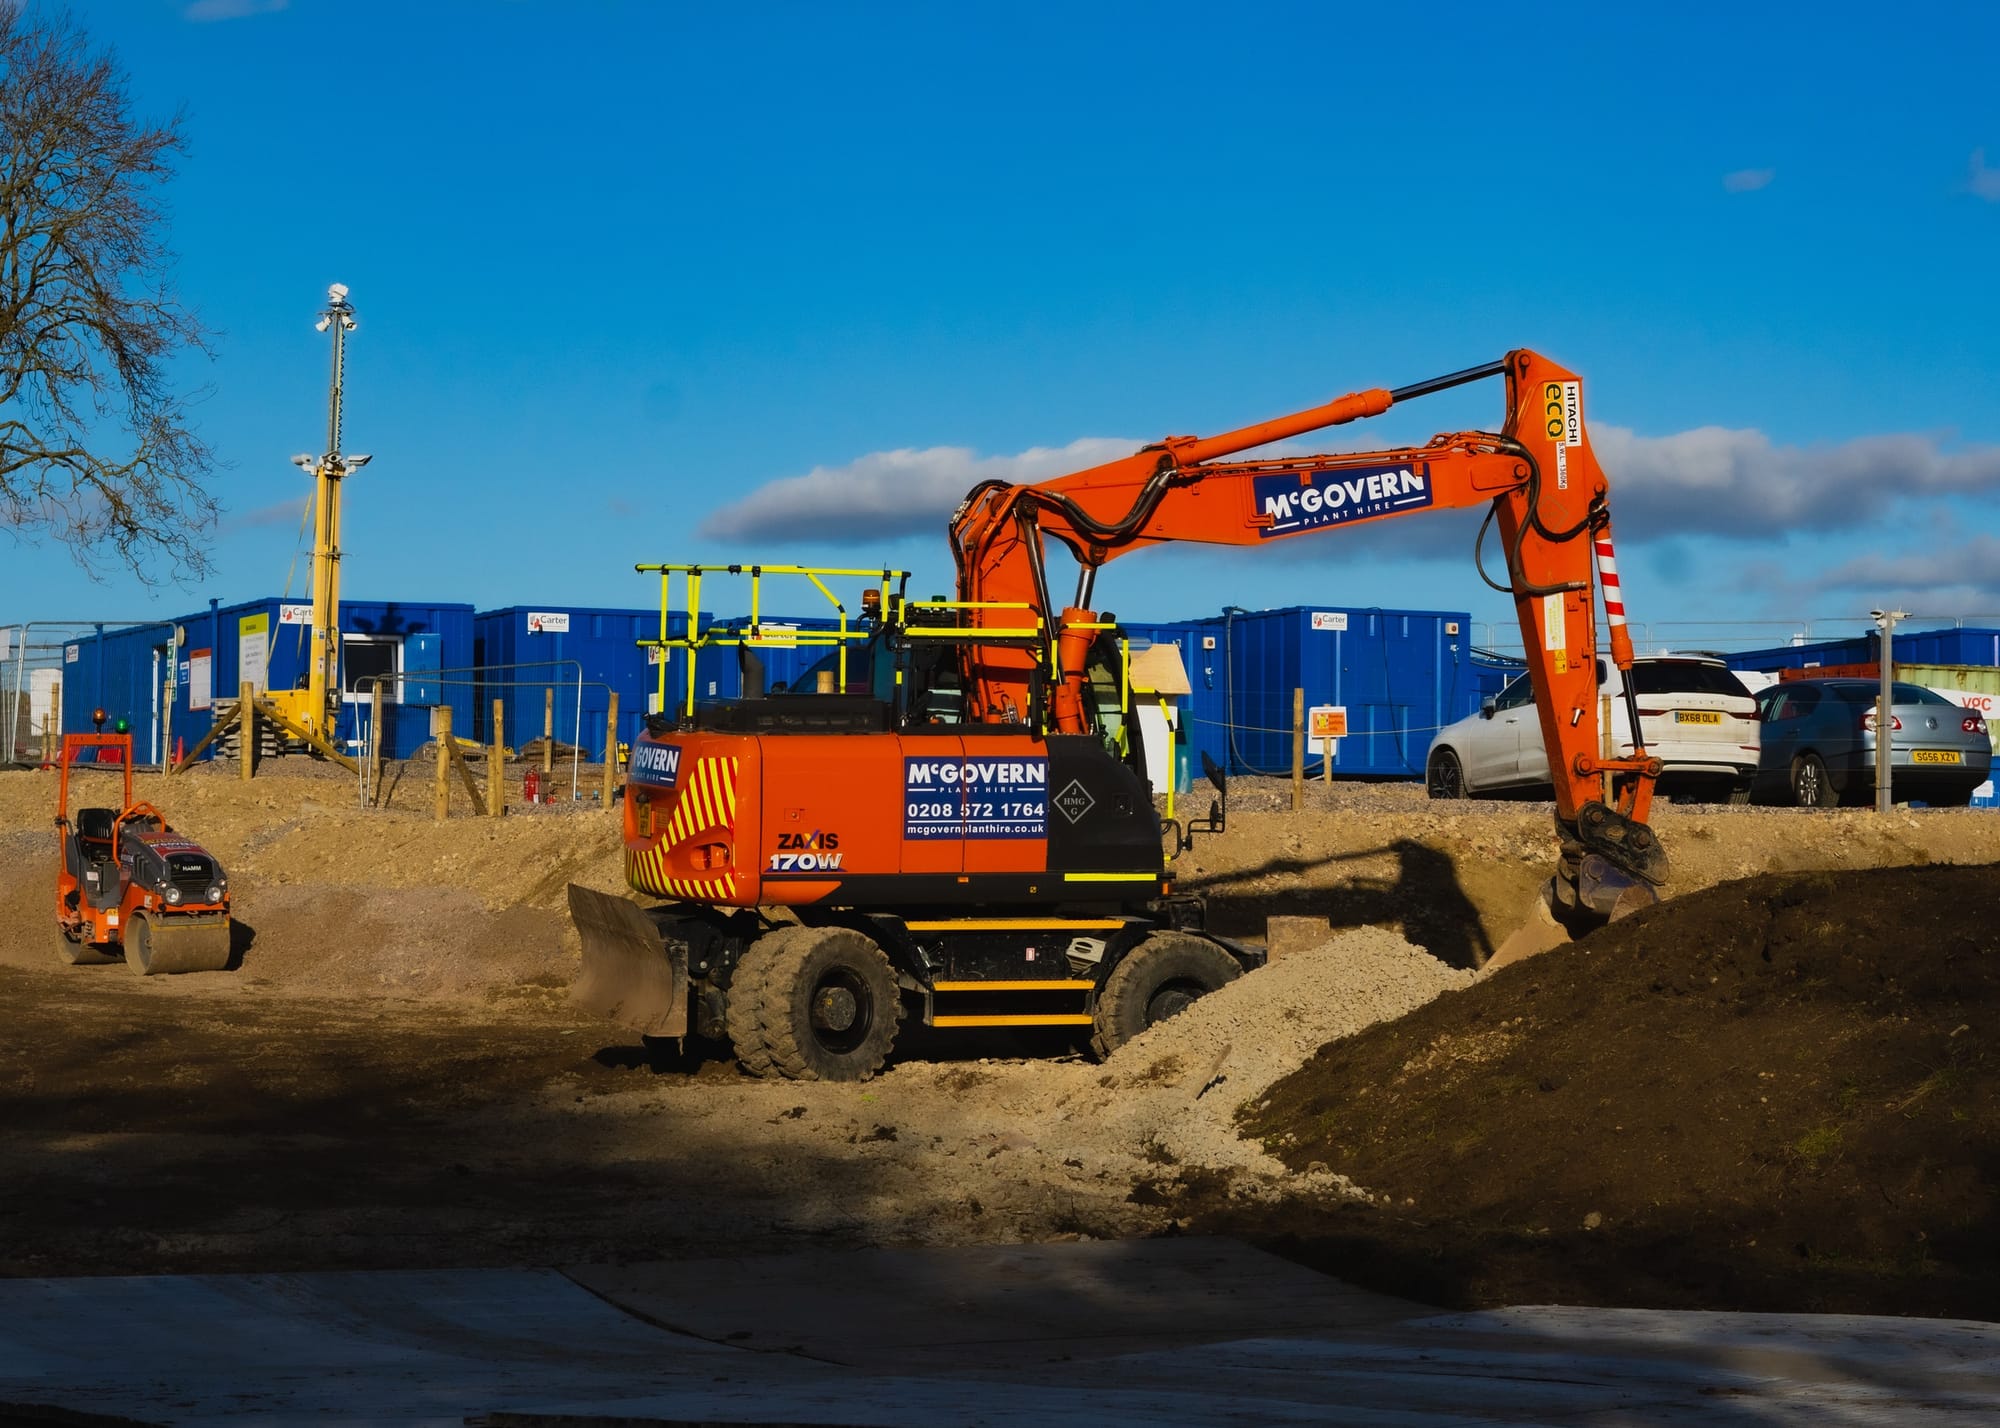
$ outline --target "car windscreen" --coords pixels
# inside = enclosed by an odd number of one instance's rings
[[[1691,661],[1647,661],[1634,664],[1629,676],[1635,693],[1642,695],[1698,694],[1719,695],[1749,698],[1749,692],[1732,671],[1720,665]]]

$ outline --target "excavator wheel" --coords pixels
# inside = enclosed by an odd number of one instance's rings
[[[1090,1047],[1100,1061],[1144,1031],[1182,1011],[1195,1000],[1235,980],[1243,972],[1239,962],[1215,944],[1186,934],[1168,933],[1149,936],[1117,964],[1098,993]]]
[[[226,970],[230,951],[230,921],[226,918],[188,922],[157,922],[143,911],[129,914],[124,932],[125,964],[138,976]]]
[[[878,944],[852,928],[780,928],[753,943],[738,962],[729,989],[726,1020],[739,1063],[753,1075],[824,1081],[863,1081],[880,1069],[893,1045],[902,1013],[902,999],[893,968]]]
[[[74,939],[58,924],[57,933],[57,954],[65,965],[80,966],[109,964],[118,960],[116,951],[86,940]]]

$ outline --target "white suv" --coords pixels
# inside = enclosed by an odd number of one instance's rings
[[[1723,661],[1708,656],[1664,655],[1635,658],[1631,676],[1648,752],[1664,762],[1660,792],[1715,801],[1744,801],[1758,765],[1760,741],[1754,698]],[[1528,677],[1525,673],[1483,703],[1480,712],[1439,730],[1426,761],[1426,787],[1432,798],[1551,792],[1549,763]],[[1612,733],[1620,754],[1631,753],[1630,728],[1620,671],[1601,660],[1600,693],[1612,696]]]

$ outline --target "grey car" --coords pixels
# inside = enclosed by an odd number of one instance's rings
[[[1756,695],[1762,738],[1759,768],[1751,791],[1754,802],[1821,808],[1872,802],[1875,790],[1877,684],[1874,680],[1827,678],[1781,682]],[[1991,742],[1985,718],[1928,689],[1899,682],[1891,686],[1891,789],[1895,800],[1961,807],[1990,776]]]

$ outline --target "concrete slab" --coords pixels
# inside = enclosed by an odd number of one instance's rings
[[[592,1272],[635,1303],[682,1313],[723,1342],[645,1322],[554,1271],[524,1270],[0,1281],[0,1422],[13,1404],[50,1405],[155,1424],[586,1425],[668,1423],[866,1425],[871,1428],[965,1425],[1353,1424],[1379,1428],[1469,1428],[1527,1422],[1573,1425],[1847,1425],[2000,1422],[2000,1327],[1916,1320],[1542,1308],[1445,1315],[1297,1279],[1303,1271],[1215,1241],[1157,1241],[1120,1246],[1072,1245],[794,1257]],[[1280,1322],[1286,1334],[1104,1354],[1119,1335],[1097,1321],[1128,1314],[1170,1336],[1191,1325]],[[806,1357],[815,1348],[867,1361],[858,1367]],[[1080,1349],[1072,1361],[1051,1356],[1047,1345],[1067,1337]],[[748,1313],[751,1340],[729,1336]]]
[[[1426,1306],[1357,1289],[1232,1240],[1192,1237],[1160,1240],[856,1251],[568,1269],[574,1281],[650,1322],[717,1343],[800,1354],[822,1362],[888,1370],[981,1368],[1093,1358],[1192,1344],[1376,1326],[1437,1312]]]

